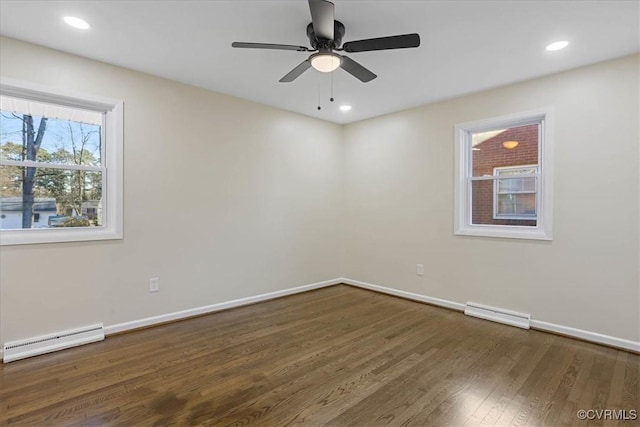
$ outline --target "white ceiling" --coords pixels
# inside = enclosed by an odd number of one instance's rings
[[[329,103],[331,76],[311,69],[292,83],[278,83],[279,79],[308,56],[306,52],[241,49],[230,48],[233,41],[238,41],[309,45],[305,30],[310,18],[307,1],[203,1],[31,1],[0,0],[0,34],[194,85],[338,123],[346,123],[618,57],[640,51],[640,1],[357,1],[335,0],[336,18],[347,26],[343,42],[361,39],[417,32],[423,41],[420,48],[346,54],[377,74],[378,78],[369,83],[362,83],[341,69],[333,73],[335,103]],[[66,26],[61,19],[68,14],[88,20],[92,28],[86,32]],[[571,44],[566,50],[548,53],[543,47],[555,40],[568,40]],[[350,104],[354,108],[347,114],[338,110],[340,104]],[[319,93],[323,110],[317,110]]]

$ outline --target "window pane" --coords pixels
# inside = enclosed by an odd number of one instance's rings
[[[536,178],[522,178],[522,184],[521,191],[524,192],[536,192]]]
[[[506,193],[530,193],[536,191],[536,178],[534,177],[528,178],[518,177],[516,178],[505,178],[497,180],[497,192],[501,194]]]
[[[538,165],[539,139],[539,124],[533,124],[486,132],[471,133],[472,147],[472,176],[481,176],[494,175],[494,168],[509,167],[523,165]],[[532,168],[520,168],[504,173],[513,174],[531,173]]]
[[[63,120],[54,118],[16,113],[10,111],[0,110],[0,159],[17,161],[30,160],[44,163],[97,166],[101,166],[101,126],[93,123],[89,124],[71,120]]]
[[[536,174],[538,168],[534,166],[532,167],[512,167],[500,168],[496,169],[495,174],[501,177],[506,176],[506,177],[513,176],[528,175],[526,174],[532,175]]]
[[[472,181],[471,186],[472,205],[471,220],[472,224],[477,225],[506,225],[534,227],[537,225],[536,214],[536,193],[519,193],[498,194],[494,205],[494,185],[498,184],[494,181],[511,181],[506,180],[494,180]],[[494,216],[494,208],[496,211]]]
[[[41,168],[32,168],[9,166],[0,166],[0,229],[42,228],[59,227],[93,227],[102,225],[102,172]]]
[[[502,194],[498,195],[497,208],[496,217],[516,217],[520,218],[525,217],[536,218],[536,201],[534,193],[524,193],[522,194]]]

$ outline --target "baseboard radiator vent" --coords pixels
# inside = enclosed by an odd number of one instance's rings
[[[5,363],[29,357],[52,352],[72,347],[99,341],[104,340],[104,331],[103,324],[97,324],[80,328],[64,331],[23,340],[5,343],[3,351],[3,362]]]
[[[526,329],[530,329],[530,314],[516,312],[508,310],[483,305],[471,302],[467,302],[464,312],[466,315],[505,324]]]

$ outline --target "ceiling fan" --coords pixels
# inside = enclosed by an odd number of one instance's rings
[[[416,33],[368,39],[348,42],[340,47],[345,31],[344,25],[334,19],[334,4],[326,0],[308,0],[312,22],[307,26],[306,30],[312,49],[302,46],[264,43],[232,42],[232,48],[246,48],[288,50],[314,53],[279,80],[284,83],[293,81],[311,67],[322,72],[331,72],[340,67],[364,83],[377,78],[375,74],[357,62],[346,56],[335,53],[340,50],[349,53],[418,47],[420,43],[420,36]]]

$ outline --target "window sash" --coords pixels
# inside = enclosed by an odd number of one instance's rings
[[[542,140],[545,127],[545,119],[541,117],[527,119],[511,123],[490,126],[478,129],[464,129],[464,153],[466,189],[467,193],[466,222],[466,227],[513,228],[540,229],[542,225],[542,219],[540,208],[542,201],[539,182],[542,178],[541,169],[543,147]],[[534,124],[538,124],[538,165],[522,165],[499,167],[493,168],[493,175],[473,176],[473,135],[482,132],[489,132],[495,130],[509,129]],[[492,181],[494,186],[493,197],[493,218],[497,220],[536,220],[536,226],[473,224],[473,183],[477,181]],[[499,214],[498,194],[536,194],[535,201],[536,211],[535,215],[509,215]],[[501,180],[521,179],[523,178],[535,178],[535,191],[497,191]],[[505,176],[506,172],[510,175]]]
[[[93,121],[89,120],[82,121],[72,120],[70,113],[65,113],[65,115],[58,115],[57,117],[43,116],[39,115],[38,117],[44,117],[62,120],[67,120],[98,125],[100,126],[100,165],[94,167],[99,168],[104,167],[106,160],[106,146],[107,139],[106,134],[108,131],[106,124],[106,119],[107,111],[98,111],[86,110],[87,113],[91,113],[94,115],[100,114],[99,121],[96,116]],[[0,165],[14,166],[37,167],[34,163],[40,165],[53,165],[50,167],[57,168],[56,163],[48,163],[36,160],[37,161],[32,161],[26,160],[20,161],[4,160],[0,159]],[[69,106],[68,108],[60,107],[73,112],[74,110],[82,112],[82,108],[75,106]],[[65,169],[76,169],[69,166],[85,166],[87,165],[59,164]],[[98,169],[83,169],[79,168],[78,170],[100,170]],[[28,101],[24,100],[32,105],[35,101]],[[0,100],[8,98],[0,96]],[[0,110],[7,111],[5,108],[1,108]]]
[[[105,168],[95,171],[83,171],[59,168],[49,168],[45,166],[33,167],[36,172],[34,178],[34,197],[32,210],[34,214],[38,212],[52,212],[51,206],[44,207],[43,203],[55,202],[54,213],[50,213],[50,216],[57,216],[80,217],[92,211],[96,214],[99,209],[99,218],[86,218],[99,220],[86,225],[87,226],[75,224],[74,228],[104,228],[109,218],[105,217],[104,212],[109,206],[108,195],[103,192],[108,180]],[[19,194],[14,196],[6,196],[0,199],[0,212],[14,214],[13,219],[0,227],[1,234],[29,231],[40,232],[54,228],[49,223],[49,226],[33,226],[37,221],[32,217],[32,227],[28,228],[16,227],[16,221],[15,214],[19,214],[21,219],[24,213],[25,203],[24,195]],[[41,191],[47,191],[47,184],[57,181],[58,185],[56,189],[56,194],[42,194]],[[63,174],[51,177],[52,169],[63,172]],[[78,193],[78,186],[84,186],[84,194]],[[24,181],[20,180],[20,187],[24,188]],[[27,168],[19,167],[26,170]]]
[[[539,188],[538,182],[540,178],[540,173],[533,174],[515,175],[507,177],[497,175],[476,177],[467,177],[467,191],[469,199],[468,202],[468,224],[473,226],[490,227],[505,227],[505,225],[479,224],[474,224],[472,220],[473,212],[473,182],[492,181],[494,186],[493,205],[493,219],[500,219],[534,220],[539,221],[540,217],[539,212],[540,200],[538,188]],[[536,215],[508,215],[498,213],[498,194],[502,195],[511,194],[536,194]],[[536,179],[535,191],[513,191],[497,192],[498,184],[500,180],[517,179],[521,178]],[[510,225],[507,227],[520,227],[516,225]],[[536,228],[527,225],[526,228]]]

